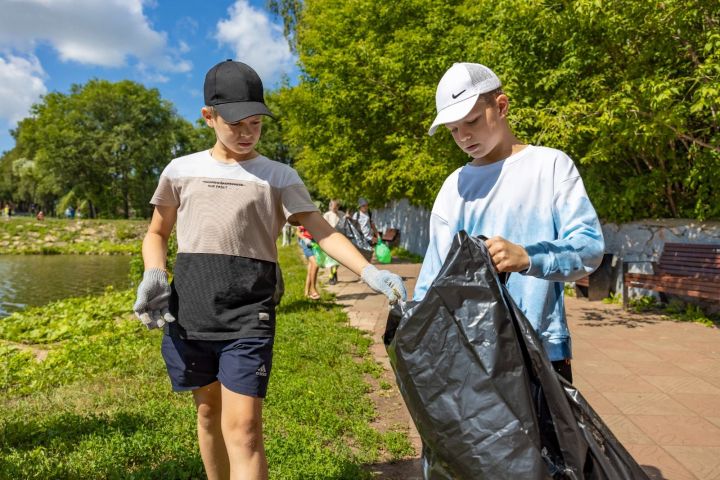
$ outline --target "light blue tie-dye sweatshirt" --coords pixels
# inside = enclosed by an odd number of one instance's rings
[[[604,247],[601,226],[574,163],[562,151],[544,147],[528,146],[522,150],[502,161],[483,166],[466,165],[453,172],[445,181],[434,203],[430,221],[430,240],[414,293],[414,300],[421,300],[438,274],[450,248],[454,235],[463,229],[472,236],[483,235],[487,237],[500,236],[525,248],[530,258],[530,267],[526,272],[510,274],[507,286],[512,297],[541,337],[551,361],[571,358],[571,343],[564,310],[563,282],[575,280],[592,272],[601,263]]]

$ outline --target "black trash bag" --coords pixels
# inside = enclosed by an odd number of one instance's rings
[[[384,339],[399,388],[423,442],[423,467],[425,479],[543,479],[642,480],[648,477],[577,391],[554,371],[533,328],[512,300],[501,277],[496,273],[482,239],[469,237],[464,231],[457,234],[443,267],[423,300],[406,304],[404,313],[397,304],[390,313]]]
[[[360,226],[356,219],[346,218],[341,232],[350,240],[361,253],[367,257],[368,252],[371,257],[374,250],[374,248],[361,232]]]

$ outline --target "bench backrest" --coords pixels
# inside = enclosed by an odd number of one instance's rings
[[[715,277],[720,275],[720,244],[695,244],[665,243],[658,265],[659,273],[665,273],[674,275],[687,276]]]
[[[384,232],[382,236],[382,240],[386,242],[393,242],[399,234],[399,230],[395,228],[387,228]]]

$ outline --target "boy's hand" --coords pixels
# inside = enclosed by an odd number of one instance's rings
[[[137,294],[137,299],[133,307],[134,312],[138,319],[149,329],[161,327],[167,322],[172,322],[176,320],[169,312],[168,308],[171,291],[166,272],[159,268],[152,268],[144,272],[143,279],[138,287]]]
[[[382,293],[387,296],[392,305],[398,301],[404,301],[407,297],[407,293],[401,277],[393,273],[386,270],[378,270],[374,265],[368,265],[361,271],[361,277],[364,282],[374,290]]]
[[[495,236],[485,241],[485,243],[491,256],[493,263],[497,271],[501,273],[506,272],[521,272],[527,270],[530,266],[530,259],[525,249],[521,245],[515,244],[499,236]]]

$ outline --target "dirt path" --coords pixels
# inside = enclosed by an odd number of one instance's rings
[[[366,379],[372,388],[370,396],[375,404],[378,415],[373,424],[374,428],[381,432],[391,430],[403,430],[407,432],[415,449],[415,455],[396,462],[382,462],[367,467],[377,479],[388,480],[422,480],[420,460],[421,441],[396,385],[395,378],[382,341],[389,306],[385,297],[372,291],[363,283],[357,281],[359,277],[341,266],[338,273],[338,284],[334,286],[325,285],[327,289],[336,294],[337,302],[345,308],[352,326],[370,333],[374,341],[371,349],[375,358],[385,369],[379,379],[367,374]],[[419,266],[414,264],[393,264],[386,267],[402,276],[411,294]]]

